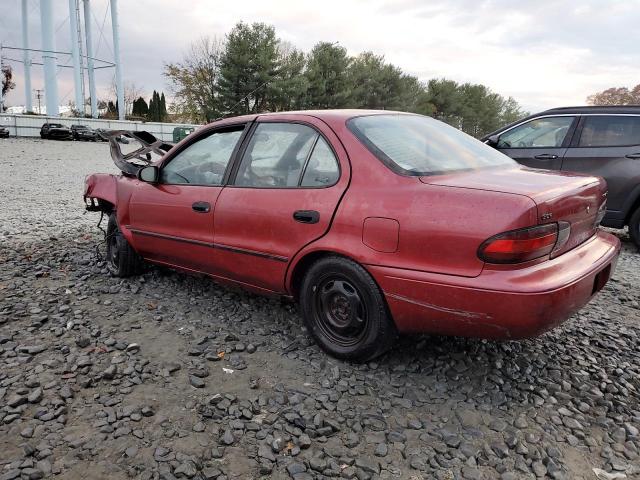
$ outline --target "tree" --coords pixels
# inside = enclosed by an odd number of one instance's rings
[[[224,42],[214,37],[203,37],[191,44],[181,62],[165,64],[164,75],[168,80],[174,97],[174,107],[176,111],[195,122],[202,121],[208,122],[219,116],[221,111],[219,96],[217,85],[218,80],[220,59],[224,48]]]
[[[307,68],[305,74],[308,84],[308,89],[306,103],[307,107],[324,109],[329,108],[341,108],[348,105],[351,93],[348,87],[348,82],[346,74],[350,61],[345,48],[329,42],[320,42],[314,46],[307,59]]]
[[[308,87],[307,80],[303,73],[306,66],[306,61],[305,54],[287,42],[279,41],[277,48],[278,54],[278,73],[274,78],[269,88],[269,99],[268,104],[269,110],[276,111],[296,110],[304,108],[307,88]]]
[[[148,120],[155,122],[159,122],[160,108],[160,102],[158,93],[154,90],[151,98],[148,105],[149,106],[148,111]]]
[[[149,112],[149,108],[147,103],[143,97],[139,97],[132,103],[132,115],[139,117],[147,117]]]
[[[151,98],[148,105],[148,111],[147,116],[148,120],[155,122],[162,122],[166,120],[167,114],[166,107],[166,103],[164,93],[160,94],[154,90]]]
[[[424,87],[417,78],[403,73],[401,69],[384,61],[384,57],[376,55],[371,52],[365,52],[352,59],[347,69],[346,75],[350,96],[348,104],[354,108],[385,109],[412,111],[421,110],[418,105],[424,94]]]
[[[160,121],[164,122],[165,121],[167,116],[166,101],[164,92],[162,92],[160,97],[159,108],[159,115]]]
[[[587,103],[591,105],[600,105],[604,106],[609,105],[636,105],[640,104],[640,83],[630,90],[626,87],[615,87],[607,89],[601,92],[596,93],[587,97]]]
[[[8,65],[3,65],[0,72],[2,76],[2,83],[1,88],[2,96],[3,100],[11,89],[12,90],[16,85],[13,80],[13,76],[12,67]],[[5,108],[4,105],[0,104],[0,107]]]
[[[279,72],[278,55],[278,43],[274,28],[263,23],[254,23],[250,25],[240,22],[232,30],[227,36],[225,48],[220,60],[220,71],[217,85],[220,98],[220,104],[223,114],[243,114],[263,112],[268,109],[270,96],[274,94],[274,81]]]
[[[427,87],[428,102],[434,106],[434,116],[439,119],[461,129],[472,136],[480,137],[498,128],[506,123],[510,123],[526,115],[513,98],[505,98],[483,85],[470,83],[460,84],[454,81],[445,79],[433,79],[428,82]]]

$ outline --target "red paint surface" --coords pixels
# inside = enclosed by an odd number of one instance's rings
[[[363,111],[327,111],[256,115],[212,123],[179,143],[162,161],[170,161],[172,154],[218,126],[251,121],[295,121],[310,124],[324,135],[334,149],[341,167],[340,181],[332,187],[315,189],[277,189],[151,185],[129,178],[95,175],[87,178],[87,197],[101,198],[116,204],[119,222],[126,238],[147,260],[199,272],[264,293],[295,295],[296,269],[307,256],[331,253],[347,256],[367,268],[382,290],[399,330],[497,338],[515,338],[536,335],[566,319],[592,297],[595,284],[600,289],[614,266],[620,247],[616,237],[596,231],[593,222],[607,186],[598,178],[528,170],[521,166],[425,177],[408,177],[395,174],[371,154],[346,127],[346,120]],[[476,254],[479,246],[490,237],[503,232],[560,220],[572,223],[571,236],[560,255],[552,259],[546,257],[517,265],[486,265]],[[299,224],[292,217],[295,210],[317,210],[321,220],[315,224]],[[191,213],[191,203],[204,200],[213,205],[208,214]],[[132,234],[132,228],[180,238],[184,241]]]

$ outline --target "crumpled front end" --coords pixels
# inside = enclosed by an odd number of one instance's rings
[[[83,193],[86,209],[89,211],[101,211],[110,212],[115,208],[117,196],[117,175],[101,173],[88,175],[85,179],[84,194]]]

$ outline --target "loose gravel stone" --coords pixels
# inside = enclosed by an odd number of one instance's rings
[[[566,323],[536,339],[509,342],[417,335],[403,337],[392,351],[374,362],[358,365],[330,359],[309,338],[295,305],[220,286],[209,280],[151,266],[140,276],[121,279],[109,276],[104,259],[104,239],[95,227],[99,216],[82,212],[82,178],[96,171],[115,173],[107,144],[14,139],[0,141],[0,199],[0,400],[0,480],[87,477],[119,479],[340,478],[530,479],[539,478],[572,479],[590,475],[595,468],[632,479],[640,475],[640,363],[636,354],[640,349],[640,259],[625,232],[618,232],[624,248],[611,281],[587,306]]]

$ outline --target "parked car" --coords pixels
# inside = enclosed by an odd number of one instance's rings
[[[0,127],[0,138],[8,138],[10,133],[8,129],[3,127]]]
[[[195,131],[195,127],[186,127],[178,126],[173,129],[173,142],[176,143],[187,137],[187,136]]]
[[[61,124],[55,123],[44,123],[41,128],[40,135],[42,139],[50,139],[69,140],[73,139],[73,135],[70,129],[66,127]]]
[[[606,227],[619,228],[628,227],[633,242],[640,248],[640,106],[602,107],[583,107],[556,108],[533,115],[505,127],[485,137],[484,141],[524,165],[537,168],[584,173],[604,177],[608,185],[607,211],[602,223]]]
[[[72,125],[71,129],[74,140],[97,141],[98,139],[98,134],[92,129],[84,125]]]
[[[139,274],[144,261],[200,273],[268,295],[279,295],[299,301],[306,328],[321,347],[335,357],[363,361],[385,352],[400,331],[508,339],[533,337],[557,325],[588,302],[605,285],[613,271],[621,245],[617,237],[597,229],[605,206],[606,183],[598,177],[573,174],[559,174],[529,169],[454,128],[428,117],[389,111],[331,110],[327,111],[250,115],[217,121],[195,132],[175,148],[131,131],[142,146],[124,155],[112,140],[111,153],[122,174],[92,174],[86,179],[84,195],[88,209],[108,213],[107,265],[114,276]],[[136,166],[153,152],[163,156],[148,165]]]

